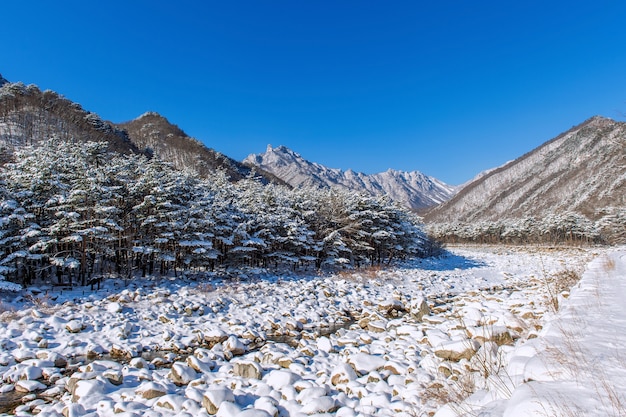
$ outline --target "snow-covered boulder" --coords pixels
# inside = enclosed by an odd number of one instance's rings
[[[478,350],[480,346],[478,342],[474,340],[467,339],[465,340],[453,341],[442,344],[436,347],[434,352],[437,357],[455,362],[457,362],[463,359],[470,360]]]
[[[419,296],[412,299],[410,305],[410,312],[414,317],[417,321],[422,321],[423,317],[430,314],[430,309],[426,300],[424,297]]]
[[[177,362],[172,365],[170,372],[168,374],[168,378],[175,384],[179,386],[186,385],[193,380],[197,378],[197,374],[196,371],[185,363],[181,362]]]
[[[27,349],[16,349],[11,352],[16,362],[21,362],[32,359],[36,358],[36,354],[34,351]]]
[[[19,392],[27,393],[35,391],[38,391],[46,389],[46,385],[38,381],[34,380],[19,380],[15,385],[15,390]]]
[[[217,328],[216,329],[212,329],[204,333],[204,337],[205,341],[211,346],[212,346],[218,343],[222,343],[226,341],[229,337],[229,335],[221,329]]]
[[[83,324],[78,320],[72,320],[67,323],[65,327],[68,332],[73,333],[78,333],[82,331],[83,329]]]
[[[108,312],[114,314],[122,312],[123,308],[122,305],[118,302],[112,302],[108,304],[106,308]]]
[[[301,379],[301,376],[294,373],[290,371],[284,370],[273,370],[264,377],[264,381],[271,387],[278,391],[282,388],[286,386],[290,386]]]
[[[167,394],[167,389],[162,385],[152,381],[148,381],[141,384],[135,391],[135,393],[145,399],[151,399],[163,396]]]
[[[226,355],[235,356],[240,356],[246,353],[246,347],[235,335],[230,335],[227,340],[223,342],[223,350]]]
[[[212,415],[216,414],[221,407],[222,403],[227,402],[234,403],[235,401],[234,395],[232,391],[225,387],[216,387],[208,390],[204,393],[203,398],[203,405],[208,413]]]
[[[406,310],[404,304],[399,300],[391,298],[381,302],[378,306],[378,311],[383,312],[389,317],[397,317],[400,312],[405,312]]]
[[[277,406],[279,403],[275,398],[267,396],[263,396],[254,401],[254,410],[261,410],[267,412],[270,416],[274,417],[278,417],[279,413]]]
[[[335,399],[328,396],[318,397],[315,401],[310,401],[302,407],[301,412],[308,415],[324,413],[331,413],[337,410],[337,405]]]
[[[357,373],[361,375],[365,375],[373,371],[381,369],[384,367],[387,361],[383,357],[369,354],[365,353],[357,353],[348,357],[348,363],[354,368]]]
[[[102,395],[106,393],[107,385],[105,382],[99,379],[92,379],[88,380],[82,380],[78,381],[73,390],[71,399],[73,403],[78,403],[82,399],[86,397],[91,397],[95,395]]]
[[[221,403],[216,414],[217,417],[236,417],[242,411],[240,407],[236,404],[232,402],[225,401]]]
[[[317,339],[317,346],[318,350],[323,352],[330,353],[335,351],[334,347],[332,343],[328,337],[323,336]]]
[[[120,370],[112,369],[108,369],[102,373],[102,376],[108,380],[108,381],[114,385],[118,386],[122,384],[124,379],[123,374]]]
[[[156,406],[178,413],[183,409],[183,404],[187,399],[181,395],[170,394],[159,397],[155,403]]]
[[[349,365],[344,363],[341,364],[333,370],[330,376],[331,383],[335,386],[348,384],[348,383],[357,379],[357,375],[354,369]]]
[[[85,408],[80,404],[67,404],[62,410],[62,415],[66,417],[78,417],[83,416],[87,414]]]
[[[215,367],[215,362],[206,358],[202,359],[195,356],[188,356],[186,360],[187,365],[188,365],[198,373],[210,373]]]
[[[59,368],[63,368],[67,367],[68,362],[66,357],[58,353],[54,352],[49,352],[47,359],[53,361],[54,365],[54,367]],[[38,352],[38,356],[39,358],[39,354]]]
[[[244,378],[261,379],[262,377],[262,370],[261,366],[257,363],[252,361],[238,361],[234,363],[233,372],[235,376],[239,376]]]

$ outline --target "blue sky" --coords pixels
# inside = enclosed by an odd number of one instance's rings
[[[55,90],[108,120],[121,123],[148,111],[156,111],[207,145],[236,159],[264,151],[267,144],[288,146],[307,159],[332,167],[372,173],[389,169],[418,170],[452,184],[462,183],[479,172],[515,158],[597,113],[621,121],[626,110],[626,1],[417,1],[187,1],[8,1],[2,2],[0,73],[8,79]]]

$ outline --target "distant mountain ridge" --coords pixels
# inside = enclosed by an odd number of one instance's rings
[[[371,175],[348,170],[334,169],[326,167],[320,164],[308,161],[299,154],[284,146],[273,147],[268,145],[266,152],[261,154],[252,154],[245,158],[243,163],[250,166],[255,166],[275,175],[293,187],[309,186],[325,188],[334,187],[366,192],[373,195],[379,195],[386,194],[395,201],[409,208],[417,211],[429,208],[448,200],[456,191],[455,187],[451,186],[417,171],[407,172],[391,170]]]
[[[448,222],[481,222],[505,219],[519,219],[532,216],[541,218],[550,214],[568,212],[578,213],[594,220],[613,209],[623,209],[626,205],[626,123],[602,117],[595,116],[576,126],[519,158],[504,165],[471,182],[449,201],[435,208],[425,216],[426,221],[435,223]]]

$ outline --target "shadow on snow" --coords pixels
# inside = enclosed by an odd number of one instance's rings
[[[435,271],[465,270],[489,266],[484,262],[480,261],[453,253],[449,251],[445,251],[443,255],[436,257],[416,259],[410,261],[402,266],[409,268],[415,268],[424,270]]]

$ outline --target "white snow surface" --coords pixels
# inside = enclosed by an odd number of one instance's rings
[[[303,275],[258,275],[237,280],[200,282],[182,279],[108,280],[100,291],[39,288],[21,296],[4,294],[0,319],[0,411],[21,415],[154,416],[263,415],[286,416],[324,414],[343,416],[445,416],[624,415],[626,318],[626,249],[562,249],[491,247],[455,247],[448,256],[438,259],[417,260],[386,270],[351,271],[331,276]],[[582,280],[570,293],[554,294],[551,278],[563,270],[583,271],[588,266]],[[475,394],[458,396],[470,385]],[[560,310],[550,308],[556,296]]]
[[[428,176],[418,171],[407,172],[390,169],[384,172],[369,175],[351,170],[344,171],[340,169],[329,168],[320,164],[305,160],[301,155],[284,146],[273,147],[269,144],[264,154],[251,154],[242,162],[247,164],[256,166],[275,175],[293,187],[309,186],[318,187],[336,187],[356,191],[365,192],[372,195],[387,195],[393,200],[411,209],[422,209],[440,204],[450,199],[457,192],[457,187],[451,186],[433,177]]]
[[[514,387],[509,396],[488,402],[485,406],[475,408],[473,412],[485,417],[570,416],[626,416],[626,303],[626,250],[621,250],[597,258],[589,264],[581,281],[572,291],[571,295],[554,319],[549,321],[538,338],[523,344],[513,351],[508,361],[507,377]],[[467,414],[465,409],[459,407],[452,413],[442,411],[437,416]],[[480,396],[476,396],[469,402],[476,402]]]

